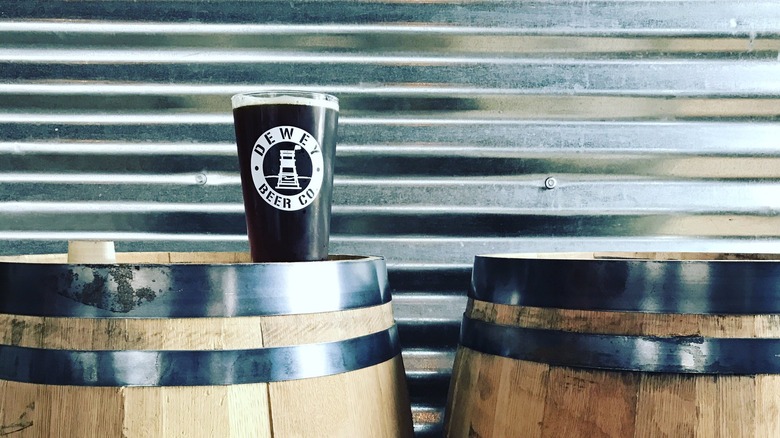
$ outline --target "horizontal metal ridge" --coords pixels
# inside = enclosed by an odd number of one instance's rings
[[[667,118],[698,121],[766,121],[776,119],[780,113],[780,99],[772,97],[718,98],[714,96],[706,97],[622,96],[561,94],[557,95],[521,95],[442,98],[442,102],[428,98],[396,98],[366,97],[355,100],[344,113],[354,123],[373,124],[438,123],[447,118],[454,119],[453,125],[465,124],[472,121],[482,124],[512,124],[516,118],[541,121],[558,120],[659,120]],[[176,136],[182,135],[179,131],[186,129],[191,137],[200,130],[211,136],[210,128],[224,129],[231,121],[224,99],[208,99],[204,102],[192,101],[188,98],[162,102],[161,107],[151,108],[151,103],[139,98],[130,101],[140,106],[134,110],[119,109],[114,99],[77,100],[72,104],[57,104],[58,108],[43,112],[39,112],[46,98],[27,100],[16,113],[0,113],[0,125],[14,124],[8,128],[13,138],[24,138],[12,131],[24,125],[63,124],[80,126],[87,125],[100,125],[89,129],[95,130],[99,127],[114,126],[120,131],[126,126],[147,126],[150,132],[136,134],[143,137],[154,135],[163,128]],[[24,96],[4,96],[0,101],[8,100],[19,101]],[[341,102],[346,105],[347,97],[340,96]]]
[[[558,153],[573,156],[597,154],[664,154],[683,156],[702,154],[719,156],[780,155],[780,124],[770,122],[628,121],[525,120],[419,119],[378,117],[374,118],[340,117],[338,153],[342,155],[383,153],[409,157],[428,154],[433,156],[472,155],[482,158],[545,156]],[[170,137],[161,137],[155,142],[126,138],[111,139],[83,137],[72,139],[65,137],[68,127],[51,131],[37,139],[29,137],[22,141],[0,140],[0,153],[20,154],[53,153],[68,155],[78,153],[177,154],[197,155],[204,154],[235,156],[235,147],[230,114],[221,114],[224,127],[219,142],[176,141]],[[46,121],[47,114],[27,114],[30,123]]]
[[[388,266],[425,266],[472,267],[474,255],[497,253],[535,252],[608,251],[626,251],[649,252],[675,249],[696,252],[736,252],[777,253],[777,238],[701,238],[686,236],[622,236],[618,239],[611,237],[595,237],[591,236],[569,237],[559,235],[551,237],[503,237],[499,238],[487,237],[413,237],[403,236],[395,238],[372,236],[334,236],[332,243],[333,250],[347,253],[384,254],[388,261]]]
[[[348,254],[383,255],[389,268],[407,267],[412,268],[471,269],[474,255],[481,254],[529,252],[617,251],[632,252],[649,252],[682,250],[694,252],[716,252],[777,253],[778,238],[705,238],[686,236],[646,236],[596,237],[592,236],[572,237],[557,236],[547,237],[438,237],[393,236],[389,237],[368,235],[336,236],[331,237],[330,252]],[[36,248],[62,247],[68,240],[113,240],[127,250],[143,251],[162,250],[178,250],[182,248],[197,248],[203,251],[247,250],[246,235],[231,235],[187,234],[134,232],[86,232],[48,231],[44,230],[24,232],[1,230],[0,235],[0,252],[5,254],[24,253]]]
[[[767,147],[776,144],[775,132],[778,125],[768,121],[756,120],[744,121],[727,119],[724,115],[708,121],[686,120],[671,122],[655,120],[618,119],[614,120],[573,119],[550,117],[546,120],[533,117],[526,119],[515,119],[496,117],[476,117],[472,116],[445,118],[439,111],[417,117],[377,115],[371,116],[339,116],[339,126],[358,128],[367,138],[382,138],[386,141],[398,137],[392,130],[401,129],[405,132],[438,128],[431,143],[436,144],[462,131],[478,134],[472,139],[486,143],[498,136],[510,136],[521,143],[545,144],[552,141],[564,141],[567,137],[583,146],[599,148],[617,144],[656,143],[657,139],[644,137],[644,141],[639,135],[655,133],[666,141],[687,133],[692,139],[704,139],[713,144],[726,146],[731,141],[749,148],[751,144]],[[13,129],[24,129],[25,133],[33,132],[38,137],[68,138],[70,128],[78,128],[78,134],[125,140],[134,138],[121,128],[144,126],[152,133],[161,137],[197,141],[186,133],[194,132],[204,136],[196,139],[207,141],[217,138],[224,139],[232,136],[232,117],[229,113],[182,114],[109,114],[87,113],[75,114],[40,112],[0,113],[0,128],[6,130],[9,139],[30,139],[29,135],[24,137],[14,136]],[[628,126],[636,127],[636,132],[628,131],[628,136],[610,136],[605,134],[617,134]],[[547,133],[539,138],[533,137],[524,141],[523,130],[536,135]],[[594,138],[597,129],[607,129],[602,135],[603,143]],[[755,137],[746,130],[754,124],[756,130]],[[194,128],[205,130],[214,124],[216,129],[204,133]],[[107,127],[114,128],[115,132],[105,132]],[[37,126],[44,126],[44,130],[34,131]],[[707,126],[712,126],[715,130],[709,131]],[[729,138],[718,137],[725,133]],[[575,133],[582,126],[583,132]],[[723,131],[737,129],[731,133]],[[47,125],[67,125],[52,127]],[[160,131],[161,127],[170,131]]]
[[[193,233],[187,234],[136,232],[89,232],[49,231],[45,230],[37,231],[12,231],[2,230],[0,234],[0,238],[8,240],[48,240],[64,242],[71,240],[104,240],[127,241],[145,241],[192,242],[246,242],[248,238],[244,235],[213,235]]]
[[[408,376],[415,378],[423,378],[429,375],[446,375],[451,373],[455,355],[454,349],[441,351],[437,350],[419,349],[407,349],[402,352],[403,362]],[[459,324],[462,315],[458,319]],[[465,310],[465,300],[463,309]],[[398,298],[395,296],[394,301]]]
[[[744,98],[773,96],[779,87],[773,76],[779,68],[774,61],[748,67],[741,65],[707,66],[714,70],[721,70],[707,82],[683,81],[673,76],[684,73],[676,70],[641,79],[627,78],[635,83],[616,86],[605,81],[600,83],[590,78],[588,83],[580,82],[577,78],[563,79],[564,74],[572,73],[577,66],[563,64],[538,67],[544,70],[552,66],[560,72],[537,72],[549,78],[551,83],[480,83],[477,72],[462,76],[462,81],[457,83],[429,83],[424,85],[410,82],[406,85],[380,85],[360,84],[356,85],[332,83],[321,86],[296,86],[294,88],[309,91],[326,91],[344,98],[354,100],[367,95],[395,98],[439,98],[443,96],[458,98],[469,97],[487,99],[498,96],[514,96],[557,95],[653,97],[658,96],[692,97],[699,96],[717,98],[736,96]],[[108,96],[175,97],[185,100],[221,99],[228,102],[231,95],[243,92],[269,90],[277,87],[259,84],[158,84],[140,79],[129,83],[108,83],[95,81],[89,84],[77,83],[70,81],[58,84],[22,82],[0,84],[0,95],[65,96],[98,98]],[[739,74],[747,76],[744,88],[726,82],[729,74]],[[678,70],[703,70],[698,65],[690,65]],[[604,66],[585,66],[580,70],[599,69]],[[647,68],[663,68],[663,65],[648,65]],[[724,71],[734,66],[738,71]],[[588,76],[591,72],[582,71],[582,76]],[[472,82],[475,86],[461,86]],[[610,72],[593,72],[606,75]]]
[[[229,50],[258,48],[299,51],[310,54],[326,54],[355,52],[367,54],[385,53],[406,54],[410,57],[452,55],[508,57],[512,55],[544,59],[550,57],[648,60],[655,59],[690,59],[694,53],[697,60],[713,59],[724,60],[774,60],[780,44],[775,35],[755,32],[725,32],[706,35],[685,31],[638,35],[630,32],[569,34],[564,30],[539,31],[519,28],[469,28],[425,26],[298,26],[230,25],[106,23],[86,23],[83,33],[73,22],[64,25],[63,30],[24,30],[6,30],[4,24],[22,24],[0,22],[0,37],[9,47],[37,49],[82,50],[86,47],[134,50],[185,48],[191,50],[195,48]],[[123,28],[136,25],[135,29],[124,32]],[[185,33],[192,26],[196,32]],[[224,25],[226,33],[218,33]]]
[[[501,142],[491,145],[477,144],[488,140],[472,130],[461,134],[460,139],[468,144],[456,144],[458,137],[438,142],[420,142],[416,145],[411,136],[408,143],[402,143],[402,138],[394,139],[400,143],[374,144],[363,144],[340,142],[337,147],[337,155],[341,157],[386,156],[410,158],[439,157],[444,156],[448,158],[467,157],[487,159],[516,158],[566,158],[572,161],[596,156],[616,160],[647,157],[710,158],[734,159],[752,157],[772,158],[780,155],[780,141],[762,136],[760,126],[756,126],[752,133],[757,138],[745,139],[744,148],[730,148],[712,141],[705,141],[698,135],[700,131],[693,126],[679,133],[674,144],[661,143],[655,139],[641,139],[637,134],[645,130],[627,124],[623,129],[627,136],[637,137],[637,142],[609,145],[609,141],[583,149],[581,144],[585,139],[587,127],[582,127],[583,132],[579,138],[566,139],[562,134],[559,139],[551,138],[543,139],[550,145],[526,144],[519,138],[515,143]],[[230,161],[236,158],[236,146],[232,143],[173,143],[136,143],[95,140],[88,142],[63,139],[52,139],[48,141],[0,141],[0,156],[35,158],[42,155],[59,156],[145,156],[220,157]],[[741,127],[735,127],[732,132],[713,123],[711,130],[733,138],[742,131]],[[697,137],[700,141],[683,150],[673,147],[692,137]],[[341,137],[361,135],[346,126],[341,129]],[[501,133],[486,133],[489,138],[502,139]],[[767,130],[766,135],[780,134],[780,129]],[[434,134],[439,130],[431,125],[428,134]],[[392,127],[376,127],[389,133]],[[560,131],[569,127],[564,123],[560,123]],[[571,151],[579,149],[577,156],[571,156]],[[659,135],[663,135],[663,127],[658,125]],[[538,130],[538,127],[528,126],[527,130]],[[457,132],[449,132],[453,136],[458,136]],[[512,131],[503,134],[508,138]],[[612,129],[605,125],[604,130]]]
[[[11,214],[47,214],[51,213],[62,214],[115,214],[132,213],[149,215],[153,214],[176,213],[244,214],[243,204],[237,203],[210,202],[206,203],[143,202],[128,200],[115,200],[113,201],[11,201],[0,202],[0,213]],[[506,209],[475,207],[466,205],[454,207],[449,206],[409,207],[401,205],[376,208],[371,206],[359,207],[351,207],[336,205],[332,207],[334,214],[345,215],[373,214],[384,217],[416,215],[439,215],[456,216],[464,214],[491,215],[506,213],[532,215],[539,212],[533,208],[517,209]],[[630,215],[630,213],[613,211],[599,211],[591,213],[598,216],[621,214],[619,215]],[[584,211],[580,214],[588,213]]]
[[[244,206],[239,203],[190,203],[152,202],[122,201],[115,200],[111,201],[82,202],[72,201],[58,202],[54,201],[36,202],[32,201],[26,202],[14,201],[0,202],[0,213],[31,214],[61,213],[76,214],[92,214],[96,213],[107,214],[135,213],[142,212],[146,214],[165,213],[195,213],[244,214]]]
[[[47,141],[0,141],[0,155],[9,155],[13,156],[50,154],[59,155],[74,155],[78,156],[89,155],[126,155],[141,156],[145,155],[158,156],[166,155],[199,156],[220,156],[236,158],[236,145],[232,143],[187,143],[161,142],[155,143],[96,141],[89,141],[85,139],[81,141],[55,140]]]
[[[556,176],[556,186],[551,189],[545,188],[546,175],[539,175],[513,179],[479,177],[443,178],[409,178],[339,179],[335,181],[333,203],[344,213],[451,214],[531,214],[542,209],[550,215],[616,215],[681,213],[726,215],[731,214],[776,215],[780,210],[780,182],[772,180],[758,181],[645,180],[633,178],[591,178],[567,175]],[[100,175],[78,174],[67,177],[55,174],[0,174],[0,179],[14,203],[0,204],[5,211],[21,210],[32,211],[37,207],[35,189],[48,191],[48,202],[56,202],[67,211],[69,201],[105,202],[107,193],[113,202],[159,202],[160,198],[152,193],[136,193],[135,190],[151,190],[160,186],[170,188],[166,200],[171,204],[202,201],[214,196],[225,201],[240,202],[237,177],[228,175],[186,175],[178,176]],[[74,212],[84,207],[73,203]]]
[[[174,174],[162,175],[144,174],[142,177],[140,173],[112,174],[104,173],[100,174],[90,173],[66,174],[56,173],[6,173],[0,174],[0,183],[39,183],[44,184],[48,183],[63,184],[106,184],[139,185],[179,185],[202,184],[196,174]],[[214,179],[222,181],[227,177],[231,185],[239,185],[240,181],[238,176],[229,175],[213,174]]]
[[[581,37],[591,34],[601,36],[653,37],[676,36],[725,37],[740,38],[772,35],[780,29],[780,14],[766,14],[767,10],[760,11],[760,5],[773,6],[771,1],[753,2],[749,6],[756,9],[740,8],[742,21],[727,19],[709,21],[719,26],[705,27],[706,21],[700,17],[685,17],[669,14],[667,23],[654,22],[652,29],[645,26],[633,29],[624,25],[632,17],[620,17],[623,22],[614,19],[618,13],[613,12],[610,20],[588,27],[574,28],[554,25],[555,21],[566,23],[566,17],[550,16],[543,22],[524,23],[520,22],[513,26],[476,26],[469,23],[457,22],[441,23],[424,26],[400,23],[330,23],[300,24],[296,22],[282,23],[167,22],[75,21],[60,22],[39,20],[11,21],[0,21],[0,32],[18,33],[56,33],[60,38],[63,34],[160,35],[267,35],[332,34],[343,35],[366,34],[399,34],[404,35],[427,34],[454,36],[529,36],[566,35]],[[765,25],[761,28],[746,19],[746,13],[763,19]],[[537,3],[534,8],[564,8],[563,4],[556,5]],[[701,1],[676,2],[685,6],[701,6]],[[528,15],[521,9],[515,8],[515,17],[520,18]],[[612,7],[626,7],[630,2],[612,3]],[[571,9],[588,12],[574,4],[570,4]],[[658,18],[660,10],[654,10],[653,16]],[[717,6],[724,7],[724,2],[717,2]],[[720,12],[725,13],[730,8],[726,7]],[[645,1],[649,5],[655,2]]]
[[[686,136],[708,140],[700,145],[712,144],[726,146],[734,142],[745,147],[756,144],[765,148],[778,145],[776,134],[780,129],[776,123],[764,121],[737,121],[720,119],[716,121],[614,120],[592,120],[550,119],[546,120],[487,118],[450,118],[438,117],[434,115],[424,117],[388,116],[363,117],[347,116],[339,117],[340,128],[356,130],[363,139],[370,138],[387,142],[397,138],[403,138],[403,133],[422,133],[433,129],[431,144],[438,144],[449,139],[457,139],[470,133],[480,134],[473,139],[488,146],[494,138],[509,137],[521,144],[543,144],[555,140],[562,142],[568,140],[580,147],[607,148],[617,145],[644,144],[656,144],[657,140],[646,137],[653,132],[665,140]],[[0,123],[41,124],[71,120],[92,124],[100,122],[100,114],[90,113],[73,115],[50,113],[21,112],[17,113],[0,113]],[[189,128],[191,123],[201,119],[206,122],[220,124],[222,139],[232,139],[232,116],[226,113],[195,114],[194,120],[186,114],[141,114],[143,123],[158,117],[163,123],[173,125],[177,116],[185,123],[176,124]],[[137,114],[124,114],[130,122],[123,121],[121,116],[113,115],[105,120],[106,123],[133,124]],[[64,139],[67,132],[56,127],[46,133],[48,138]],[[627,133],[626,137],[616,135],[623,132]],[[595,141],[598,134],[603,142]]]
[[[294,53],[245,52],[227,51],[128,50],[124,51],[0,49],[0,64],[6,64],[1,75],[9,82],[20,77],[35,81],[78,80],[98,82],[94,89],[73,87],[70,94],[101,97],[101,78],[111,74],[127,82],[192,82],[199,78],[232,77],[237,84],[256,82],[258,76],[265,77],[265,84],[286,84],[301,71],[318,71],[327,63],[328,70],[317,78],[322,91],[341,94],[354,99],[392,82],[395,97],[438,96],[444,93],[454,98],[475,96],[485,99],[496,93],[518,97],[539,95],[662,97],[772,97],[780,94],[780,64],[775,60],[732,61],[600,60],[551,59],[539,60],[521,58],[370,56],[348,54],[330,55],[309,55]],[[193,97],[178,96],[193,106],[201,105]],[[44,70],[37,68],[41,63],[55,67]],[[110,84],[106,90],[116,93],[117,87]],[[428,84],[417,90],[415,84]]]
[[[45,112],[37,113],[19,112],[17,113],[0,113],[0,124],[24,124],[28,123],[41,124],[71,124],[78,125],[82,124],[89,125],[95,124],[106,125],[176,125],[199,124],[209,124],[228,125],[232,124],[232,116],[228,113],[180,114],[149,113],[141,114],[123,113],[119,112],[115,114],[95,113],[57,113]]]
[[[451,212],[432,213],[423,211],[389,212],[385,214],[376,214],[371,212],[346,214],[338,209],[334,211],[331,223],[331,235],[345,237],[362,235],[370,230],[372,234],[388,239],[424,235],[436,238],[482,235],[494,238],[523,235],[530,238],[543,237],[565,230],[571,234],[618,238],[639,235],[669,238],[693,235],[701,237],[762,238],[779,236],[780,217],[776,215],[676,214],[592,215],[576,214],[549,216],[541,209],[529,214],[521,215],[510,212],[470,212],[470,208],[459,208]],[[217,236],[232,236],[245,233],[245,222],[243,212],[210,211],[207,205],[199,209],[184,207],[177,208],[151,206],[147,211],[132,211],[129,205],[105,211],[98,205],[75,210],[42,209],[35,211],[6,209],[0,213],[6,231],[30,232],[42,229],[71,233],[92,232],[138,232],[186,235],[201,233]]]
[[[338,68],[343,64],[407,65],[413,67],[433,67],[455,65],[462,67],[491,65],[533,68],[547,67],[616,68],[631,71],[645,67],[668,68],[672,71],[694,68],[700,70],[730,68],[748,73],[756,70],[776,67],[776,59],[756,60],[734,59],[660,59],[650,58],[638,59],[570,58],[566,56],[543,58],[516,56],[500,56],[440,54],[419,54],[415,56],[353,51],[342,53],[270,50],[262,48],[252,49],[195,49],[168,47],[164,49],[128,48],[97,49],[88,47],[63,49],[26,47],[18,48],[0,48],[0,62],[12,62],[31,63],[37,62],[56,63],[129,63],[136,62],[144,64],[240,64],[244,63],[263,64],[299,64],[303,63],[320,64],[326,63]],[[646,70],[645,74],[656,74],[660,73]]]
[[[307,25],[320,23],[337,25],[376,24],[376,17],[382,17],[382,24],[444,26],[516,28],[526,28],[539,33],[552,30],[574,34],[586,32],[685,33],[769,32],[780,28],[780,15],[773,1],[724,2],[720,1],[682,1],[672,3],[660,1],[629,1],[616,3],[608,1],[570,2],[539,2],[509,1],[498,3],[478,1],[447,4],[432,2],[410,4],[393,1],[369,1],[365,2],[327,1],[313,3],[301,1],[269,1],[256,4],[240,2],[217,2],[218,7],[205,9],[188,1],[153,1],[140,3],[109,5],[99,1],[82,1],[75,4],[65,0],[44,2],[32,1],[21,4],[12,0],[0,1],[0,9],[7,18],[43,19],[52,16],[68,19],[91,20],[136,20],[144,22],[196,22],[290,24]],[[299,13],[302,7],[306,7],[306,14]]]
[[[468,299],[462,295],[444,295],[425,293],[412,293],[406,292],[402,294],[394,294],[393,303],[395,319],[398,324],[426,325],[431,324],[459,324]],[[418,355],[413,357],[419,358],[422,356]]]
[[[463,205],[486,210],[522,213],[531,208],[555,208],[549,214],[571,214],[587,212],[591,214],[607,214],[639,212],[652,213],[672,212],[721,213],[755,213],[776,214],[780,209],[780,183],[772,181],[731,182],[679,181],[654,182],[638,179],[610,179],[558,176],[555,188],[550,190],[544,188],[545,176],[535,178],[513,179],[467,178],[451,179],[411,178],[401,181],[393,179],[369,179],[340,180],[334,191],[334,205],[357,206],[371,209],[392,206],[398,208],[407,207],[434,212]]]

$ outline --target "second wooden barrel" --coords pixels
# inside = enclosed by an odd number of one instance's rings
[[[445,417],[447,437],[613,437],[780,437],[780,264],[775,256],[676,253],[672,254],[575,254],[478,256],[475,260],[468,306],[463,321]]]
[[[372,257],[346,257],[320,262],[282,263],[250,263],[247,254],[218,253],[118,253],[116,265],[66,264],[64,257],[29,256],[0,260],[0,435],[22,438],[65,437],[412,437],[411,414],[383,259]]]

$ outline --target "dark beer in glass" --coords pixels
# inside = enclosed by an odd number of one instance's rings
[[[232,99],[234,122],[247,227],[252,259],[256,262],[283,262],[325,260],[328,256],[333,177],[339,107],[337,98],[326,94],[295,91],[270,91],[234,95]]]

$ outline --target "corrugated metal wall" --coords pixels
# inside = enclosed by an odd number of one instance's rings
[[[780,1],[400,1],[30,1],[0,0],[0,253],[57,252],[72,238],[114,238],[122,250],[245,250],[246,244],[229,100],[232,93],[281,86],[332,92],[341,98],[341,139],[338,150],[332,252],[384,255],[388,261],[419,435],[437,434],[473,255],[490,252],[556,250],[671,250],[780,252]]]

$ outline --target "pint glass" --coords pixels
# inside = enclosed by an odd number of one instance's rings
[[[239,94],[232,97],[232,103],[246,221],[252,259],[256,262],[284,262],[325,260],[328,256],[333,177],[339,107],[337,98],[326,94],[296,91],[268,91],[263,92]]]

